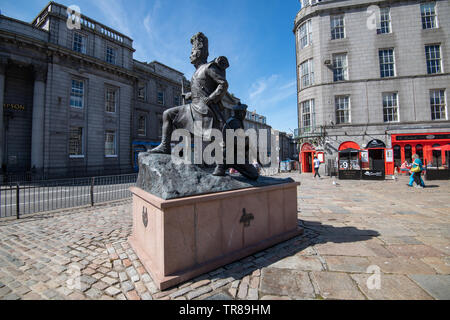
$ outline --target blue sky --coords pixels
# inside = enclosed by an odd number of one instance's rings
[[[189,41],[191,36],[200,30],[209,38],[210,60],[221,55],[227,56],[230,62],[230,67],[227,72],[231,92],[258,113],[267,116],[268,123],[275,129],[290,132],[297,127],[295,40],[293,32],[293,21],[300,7],[298,0],[145,0],[58,0],[66,6],[78,5],[83,14],[127,35],[134,40],[135,59],[148,62],[156,60],[183,72],[189,80],[192,76],[194,69],[189,60],[191,46]],[[0,0],[0,7],[2,14],[18,19],[31,22],[49,1],[43,0]]]

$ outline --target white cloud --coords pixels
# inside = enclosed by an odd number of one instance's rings
[[[93,2],[99,8],[107,20],[105,24],[130,37],[132,37],[132,29],[129,22],[130,18],[126,15],[127,9],[122,4],[121,0],[97,0]]]

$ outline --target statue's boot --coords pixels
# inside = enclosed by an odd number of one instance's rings
[[[226,166],[223,164],[218,164],[215,169],[213,173],[214,176],[225,176],[226,174]]]
[[[239,172],[240,174],[249,179],[252,180],[256,181],[259,177],[259,175],[257,169],[251,164],[236,164],[231,167],[233,168]]]
[[[149,153],[156,154],[171,154],[171,150],[170,139],[172,132],[172,126],[170,122],[170,120],[166,120],[163,124],[162,131],[162,139],[161,144],[157,147],[149,151]]]

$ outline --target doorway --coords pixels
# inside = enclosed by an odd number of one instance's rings
[[[368,154],[369,152],[369,167],[373,170],[380,170],[384,171],[385,169],[385,162],[384,157],[385,149],[369,149]]]

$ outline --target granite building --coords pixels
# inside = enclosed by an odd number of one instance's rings
[[[127,36],[55,2],[50,2],[30,24],[0,14],[0,107],[0,174],[29,173],[38,177],[54,178],[71,176],[126,173],[135,170],[137,153],[159,144],[161,136],[162,114],[166,109],[182,104],[181,90],[183,81],[185,91],[189,91],[189,83],[182,73],[156,61],[149,63],[133,60],[133,40]],[[266,124],[265,117],[249,113],[246,126],[271,128]],[[224,105],[229,109],[239,100],[228,94]]]
[[[30,170],[37,174],[44,173],[48,176],[57,177],[68,175],[72,172],[79,174],[116,172],[130,167],[132,98],[135,79],[133,71],[133,48],[131,39],[89,18],[81,16],[79,27],[68,28],[68,19],[73,19],[65,6],[50,2],[30,24],[4,16],[0,16],[0,103],[3,107],[0,116],[0,131],[3,135],[0,153],[4,172],[26,172]]]
[[[434,147],[450,143],[450,126],[447,100],[450,88],[450,8],[449,1],[405,1],[397,0],[381,1],[359,0],[301,0],[302,6],[295,19],[294,30],[296,45],[298,96],[298,128],[295,135],[301,144],[301,159],[303,172],[312,172],[311,162],[313,154],[320,154],[323,160],[336,159],[339,150],[351,148],[358,150],[368,150],[370,166],[378,164],[387,174],[392,173],[394,165],[388,167],[388,161],[398,166],[406,160],[411,162],[411,156],[416,153],[425,161],[439,165],[446,161],[444,152],[434,151]]]

